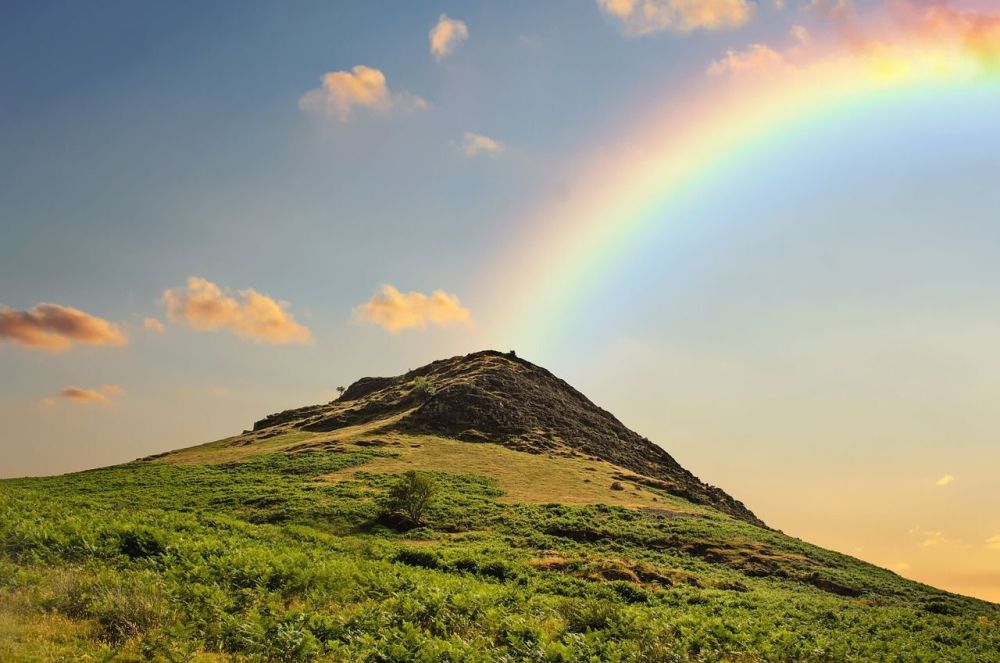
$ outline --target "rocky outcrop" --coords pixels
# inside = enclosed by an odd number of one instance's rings
[[[255,430],[280,424],[311,431],[329,431],[345,426],[385,419],[387,428],[442,436],[473,442],[493,442],[526,452],[584,456],[604,460],[648,478],[648,484],[760,526],[765,524],[741,503],[718,488],[702,482],[673,459],[667,451],[629,429],[573,387],[542,368],[508,353],[485,351],[437,361],[394,378],[364,378],[352,384],[338,400],[324,406],[313,406],[272,415],[254,424]]]

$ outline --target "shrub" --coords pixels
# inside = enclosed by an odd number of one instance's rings
[[[132,559],[142,559],[161,556],[166,552],[166,547],[156,532],[147,528],[126,529],[119,533],[119,551],[124,555]]]
[[[434,479],[426,473],[411,470],[403,474],[395,485],[390,489],[386,506],[389,511],[400,515],[416,525],[424,524],[423,518],[425,511],[434,499],[438,491],[437,485]]]
[[[624,485],[620,482],[618,481],[614,481],[610,486],[611,490],[618,491],[624,491],[625,489]]]
[[[413,393],[419,396],[429,397],[436,393],[436,387],[426,378],[421,376],[416,378],[414,381]]]

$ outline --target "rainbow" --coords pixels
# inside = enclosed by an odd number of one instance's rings
[[[704,189],[738,166],[747,157],[767,149],[791,132],[817,132],[833,118],[905,95],[994,86],[1000,79],[1000,19],[989,17],[987,24],[954,12],[945,16],[927,14],[921,23],[889,41],[868,41],[802,55],[790,64],[787,57],[761,71],[743,71],[731,76],[705,76],[684,95],[683,109],[666,103],[650,112],[608,150],[607,142],[579,161],[584,165],[571,176],[570,198],[545,205],[530,215],[491,277],[499,301],[507,301],[502,314],[507,323],[502,339],[514,343],[543,334],[556,339],[576,319],[590,292],[635,250],[637,242],[661,225],[685,222],[676,209],[689,193]]]

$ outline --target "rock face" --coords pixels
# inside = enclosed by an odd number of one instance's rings
[[[432,434],[473,442],[495,442],[524,452],[587,456],[603,460],[640,475],[643,482],[697,503],[704,504],[761,527],[765,524],[741,503],[718,488],[704,483],[677,463],[665,450],[625,427],[622,423],[551,372],[515,356],[494,351],[483,351],[460,357],[439,360],[395,378],[363,378],[352,384],[339,399],[327,405],[312,406],[271,415],[253,425],[255,430],[278,426],[314,431],[328,431],[347,426],[385,420],[384,429]]]

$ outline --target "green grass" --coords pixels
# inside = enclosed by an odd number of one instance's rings
[[[486,461],[491,445],[467,445],[470,464],[453,463],[422,441],[394,439],[398,446],[359,446],[343,440],[331,447],[295,453],[275,451],[322,438],[305,436],[247,448],[217,443],[171,457],[58,477],[0,481],[0,660],[86,660],[587,661],[1000,661],[1000,606],[937,591],[857,560],[752,526],[643,487],[640,502],[603,504],[599,489],[583,503],[544,503],[527,495],[526,483],[516,481],[518,453],[496,454],[499,470]],[[378,501],[399,472],[418,465],[434,473],[441,494],[428,513],[429,526],[402,533],[380,524]],[[611,496],[608,470],[588,470],[575,460],[523,456],[533,478],[566,476],[567,486],[597,473]]]

